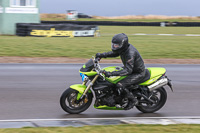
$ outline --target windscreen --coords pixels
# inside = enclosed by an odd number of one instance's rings
[[[94,64],[93,59],[90,59],[87,63],[86,62],[80,70],[82,72],[89,72],[94,68]]]

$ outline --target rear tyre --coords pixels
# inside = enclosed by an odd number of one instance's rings
[[[78,103],[76,103],[77,99],[77,97],[79,93],[78,91],[71,88],[68,88],[68,89],[64,91],[60,98],[60,104],[63,110],[71,114],[78,114],[88,109],[92,102],[93,95],[91,94],[93,93],[87,93],[84,99]]]
[[[157,111],[163,107],[166,102],[167,98],[167,94],[165,89],[162,87],[157,89],[153,91],[152,92],[152,96],[151,94],[150,99],[154,101],[156,103],[152,104],[148,103],[149,102],[143,103],[141,103],[137,106],[136,107],[138,110],[144,113],[152,113]],[[140,100],[145,100],[141,98],[138,100],[142,101]]]

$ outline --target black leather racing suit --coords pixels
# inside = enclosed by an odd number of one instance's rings
[[[133,84],[138,84],[145,76],[145,66],[143,60],[141,56],[137,50],[133,45],[129,44],[128,44],[123,47],[121,51],[122,52],[116,52],[112,51],[103,53],[102,52],[101,57],[107,58],[105,57],[115,57],[120,56],[123,64],[124,66],[122,70],[118,71],[111,72],[111,75],[114,76],[126,76],[127,74],[127,77],[120,81],[116,84],[116,88],[118,91],[120,96],[121,94],[121,93],[126,97],[127,97],[129,101],[127,105],[123,108],[126,110],[130,109],[135,105],[137,105],[138,100],[133,96],[132,92],[131,92],[126,88],[129,86]]]
[[[128,47],[120,53],[114,52],[113,51],[102,53],[106,59],[106,57],[115,57],[120,56],[123,64],[124,66],[123,70],[117,71],[112,72],[112,75],[115,76],[123,76],[128,75],[127,77],[119,82],[118,81],[117,87],[125,87],[129,86],[133,84],[137,84],[141,80],[144,78],[145,74],[145,66],[142,58],[138,51],[133,45],[129,44],[128,43]]]

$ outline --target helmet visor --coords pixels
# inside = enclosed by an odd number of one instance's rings
[[[121,48],[123,45],[121,44],[112,43],[112,48],[113,50],[117,50]]]

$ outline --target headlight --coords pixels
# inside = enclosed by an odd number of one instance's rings
[[[82,81],[84,81],[87,76],[81,73],[80,74],[81,78],[82,76]]]

